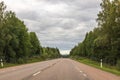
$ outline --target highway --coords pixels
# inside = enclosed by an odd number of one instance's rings
[[[107,72],[103,71],[100,70],[86,65],[75,61],[70,59],[66,59],[60,58],[62,59],[57,59],[46,61],[40,62],[29,64],[18,66],[12,67],[1,69],[0,70],[0,80],[120,80],[120,77]]]

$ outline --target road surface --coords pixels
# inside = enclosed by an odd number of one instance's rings
[[[120,80],[120,77],[117,76],[110,73],[106,72],[100,70],[86,65],[75,61],[70,59],[66,59],[60,58],[62,59],[58,59],[46,61],[40,62],[18,66],[8,68],[0,69],[0,80]]]

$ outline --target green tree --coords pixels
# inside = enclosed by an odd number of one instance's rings
[[[117,60],[119,65],[120,55],[120,45],[119,47],[120,43],[120,1],[118,0],[111,0],[113,1],[107,0],[102,0],[102,3],[100,5],[102,10],[99,12],[97,20],[98,23],[98,27],[86,34],[85,39],[78,45],[74,47],[71,51],[71,55],[74,56],[76,55],[79,56],[85,57],[98,61],[102,58],[104,62],[110,65],[114,65],[114,67],[117,63]]]
[[[32,45],[31,50],[31,54],[34,55],[40,55],[42,52],[41,53],[42,49],[41,51],[41,46],[39,41],[35,33],[36,32],[30,32],[30,41]]]

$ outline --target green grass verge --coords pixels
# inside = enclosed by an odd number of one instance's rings
[[[76,58],[78,59],[72,58],[73,59],[80,62],[88,65],[102,70],[105,71],[109,72],[116,75],[120,76],[120,71],[118,70],[117,69],[115,66],[110,66],[106,64],[103,64],[103,65],[102,69],[100,66],[100,62],[97,62],[87,58]]]
[[[4,63],[4,67],[1,67],[1,63],[0,65],[0,69],[3,68],[5,68],[15,66],[19,66],[20,65],[33,63],[38,62],[50,60],[52,60],[52,58],[47,59],[49,58],[44,58],[36,56],[35,56],[31,58],[29,58],[26,62],[16,63]],[[54,59],[54,58],[53,57],[53,59]]]
[[[15,66],[26,64],[37,62],[44,61],[39,57],[36,57],[28,59],[25,63],[18,63],[20,64],[16,63],[4,63],[4,67],[1,67],[1,65],[0,65],[0,69],[3,68]]]
[[[20,65],[22,64],[19,64],[15,63],[17,64],[9,63],[4,63],[4,67],[1,67],[1,65],[0,65],[0,69],[3,68],[10,67]]]

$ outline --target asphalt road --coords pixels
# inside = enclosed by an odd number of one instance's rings
[[[19,66],[13,67],[2,69],[0,69],[0,80],[120,80],[120,77],[117,76],[110,73],[105,72],[100,70],[83,64],[72,60],[70,59],[66,59],[60,58],[62,59],[58,59],[46,61],[35,63]]]

